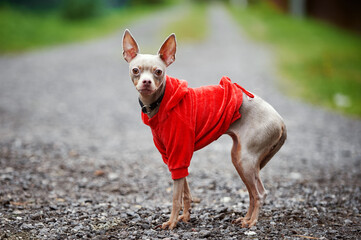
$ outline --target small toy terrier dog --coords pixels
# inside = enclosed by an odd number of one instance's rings
[[[127,29],[123,37],[123,57],[129,64],[130,76],[139,94],[139,100],[142,110],[142,121],[151,128],[155,145],[161,154],[164,162],[168,167],[174,180],[173,197],[173,204],[170,219],[161,225],[163,229],[173,229],[179,220],[186,222],[190,220],[190,210],[192,199],[189,186],[186,179],[193,152],[204,147],[217,139],[223,134],[227,134],[234,140],[231,152],[232,163],[246,186],[249,194],[250,204],[245,217],[236,219],[233,223],[239,223],[244,227],[252,227],[257,223],[260,209],[266,198],[266,191],[260,178],[259,172],[278,151],[286,140],[286,129],[283,119],[270,105],[259,97],[247,91],[236,83],[232,83],[228,77],[223,77],[218,85],[195,88],[188,88],[187,82],[166,75],[166,68],[175,61],[176,45],[175,35],[171,34],[165,41],[156,55],[140,54],[138,44]],[[183,214],[178,215],[183,205]]]

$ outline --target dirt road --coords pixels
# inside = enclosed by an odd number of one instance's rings
[[[247,39],[221,6],[212,6],[209,10],[210,33],[205,42],[190,44],[179,42],[176,62],[168,69],[168,74],[188,81],[191,87],[218,83],[221,77],[225,75],[270,102],[284,118],[288,129],[288,141],[261,173],[269,194],[256,227],[251,230],[232,225],[232,220],[246,213],[248,205],[248,194],[230,161],[231,141],[227,135],[193,155],[189,178],[192,194],[202,202],[193,204],[193,214],[190,224],[181,224],[172,232],[155,228],[168,218],[170,208],[172,182],[169,173],[153,143],[150,130],[141,122],[137,96],[128,76],[128,67],[121,57],[121,36],[123,29],[117,34],[104,39],[41,50],[20,55],[0,57],[0,239],[75,239],[79,238],[108,239],[195,239],[199,238],[222,239],[259,238],[284,239],[361,239],[361,190],[361,122],[329,112],[286,97],[278,90],[273,56],[266,48]],[[161,13],[128,26],[140,44],[141,49],[152,49],[155,54],[163,40],[153,27],[161,28],[165,18],[177,16],[178,10]]]

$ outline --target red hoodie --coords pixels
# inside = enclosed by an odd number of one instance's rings
[[[228,130],[229,127],[233,122],[241,117],[239,110],[242,104],[243,94],[244,91],[248,96],[253,97],[253,95],[249,93],[237,84],[232,82],[228,77],[222,77],[219,85],[208,86],[197,88],[188,88],[188,82],[167,76],[166,77],[166,86],[164,96],[159,108],[158,113],[149,119],[147,115],[142,112],[142,119],[145,124],[150,126],[151,128],[155,145],[161,154],[164,162],[168,167],[172,175],[172,179],[179,179],[188,176],[188,168],[194,151],[199,150],[217,139]]]

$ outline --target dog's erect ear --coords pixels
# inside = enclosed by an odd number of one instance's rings
[[[135,40],[130,33],[128,29],[126,29],[123,36],[123,56],[126,61],[129,62],[134,58],[136,57],[139,52],[139,48],[136,41]]]
[[[167,66],[168,66],[175,61],[176,45],[176,38],[174,33],[167,38],[161,47],[158,53],[160,57],[166,65]]]

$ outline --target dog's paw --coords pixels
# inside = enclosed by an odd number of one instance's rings
[[[178,221],[182,221],[186,223],[190,220],[190,213],[188,212],[186,213],[185,213],[180,216],[179,215]]]
[[[238,224],[242,223],[242,222],[244,218],[243,217],[239,217],[241,218],[238,218],[232,221],[232,224]]]
[[[173,230],[176,226],[177,225],[177,221],[170,221],[172,220],[168,221],[162,224],[162,229],[166,229],[168,228],[169,230]]]
[[[254,226],[255,226],[258,221],[257,219],[252,220],[251,218],[250,220],[242,222],[242,227],[246,227],[250,228]]]
[[[249,228],[253,226],[257,223],[257,219],[253,221],[249,220],[251,219],[247,217],[241,217],[237,219],[232,221],[232,224],[240,224],[242,228],[247,228],[247,227]]]

